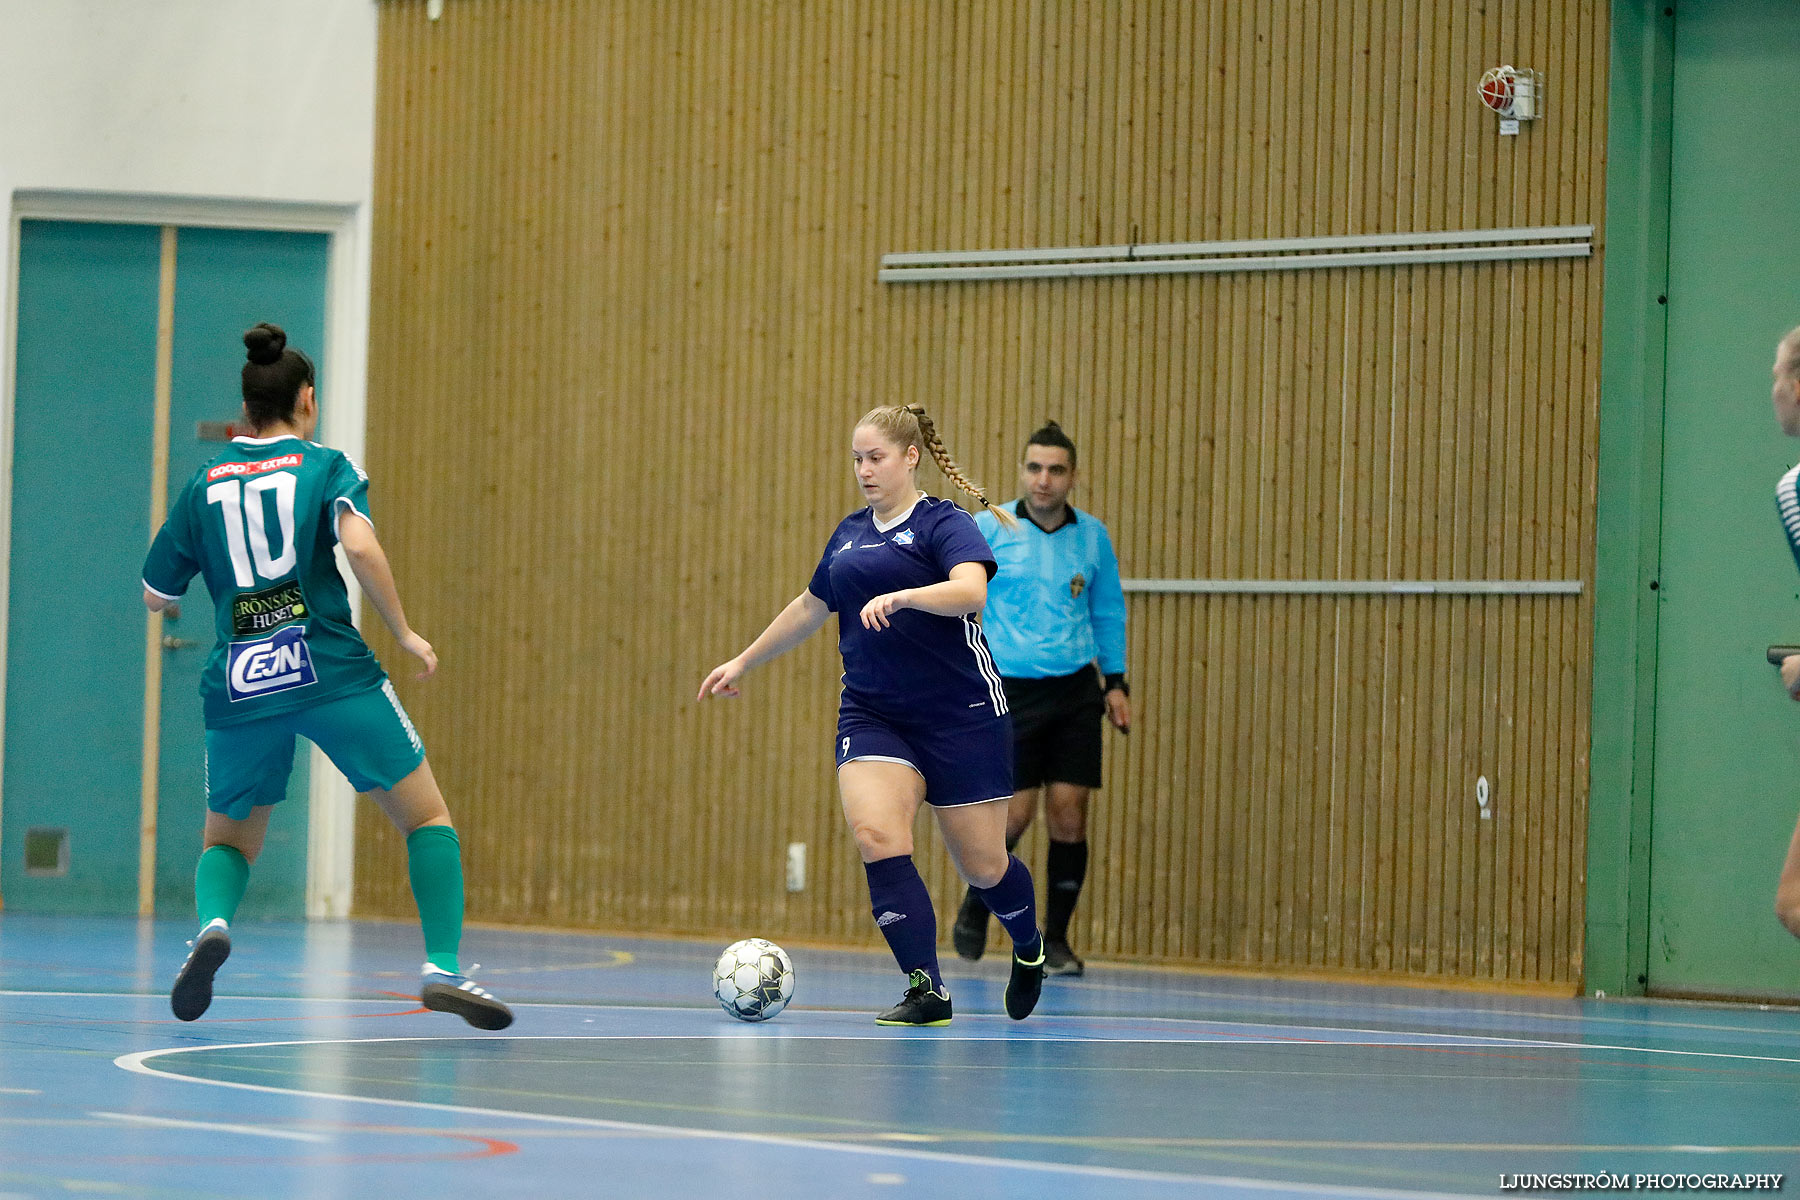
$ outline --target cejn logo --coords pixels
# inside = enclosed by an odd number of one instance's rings
[[[317,679],[303,627],[290,626],[265,639],[230,643],[227,670],[227,693],[231,702],[314,684]]]

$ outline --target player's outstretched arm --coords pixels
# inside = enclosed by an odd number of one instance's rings
[[[439,661],[432,646],[408,625],[388,560],[371,524],[358,513],[345,512],[340,514],[339,537],[352,571],[361,587],[402,649],[416,658],[422,667],[415,678],[428,678],[435,673]]]
[[[702,684],[696,699],[703,700],[709,696],[734,697],[738,695],[737,681],[750,668],[777,657],[803,642],[825,623],[830,611],[827,604],[809,590],[803,592],[785,607],[762,633],[739,655],[713,669]]]
[[[870,599],[860,614],[861,623],[871,630],[888,628],[893,611],[909,608],[942,616],[958,616],[983,611],[987,595],[987,574],[985,566],[978,562],[964,562],[952,567],[945,582],[883,594]]]

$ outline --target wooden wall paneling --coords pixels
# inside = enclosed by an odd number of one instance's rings
[[[843,473],[848,421],[872,402],[925,401],[975,479],[1007,498],[1023,433],[1055,415],[1083,442],[1083,504],[1110,521],[1129,574],[1226,578],[1583,578],[1590,567],[1597,272],[1586,262],[883,288],[871,280],[881,250],[1325,233],[1584,220],[1598,212],[1604,17],[1596,3],[1481,13],[1420,3],[959,7],[679,3],[654,22],[634,8],[471,0],[435,22],[398,0],[384,8],[374,331],[370,465],[417,624],[442,638],[455,672],[407,693],[464,828],[475,916],[725,933],[752,926],[875,943],[824,754],[837,666],[825,637],[753,676],[739,705],[685,703],[701,672],[743,644],[804,582],[828,525],[853,501]],[[1142,958],[1570,983],[1578,979],[1587,599],[1134,596],[1130,602],[1139,730],[1111,740],[1078,944]],[[1494,53],[1545,64],[1551,116],[1504,140],[1466,92]],[[407,914],[400,847],[364,815],[358,910]],[[781,891],[779,862],[790,839],[813,847],[808,891]],[[923,825],[919,855],[936,896],[960,890]],[[769,518],[755,556],[720,534],[745,511]],[[1480,822],[1469,792],[1482,771],[1495,783],[1496,816]],[[455,399],[435,412],[407,402],[419,393]],[[443,470],[413,468],[420,445]]]

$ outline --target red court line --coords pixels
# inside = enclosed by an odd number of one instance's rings
[[[389,1012],[232,1018],[214,1017],[206,1022],[207,1027],[218,1025],[233,1025],[242,1023],[336,1021],[356,1019],[385,1018],[428,1013],[430,1009],[419,1007]],[[16,1026],[46,1025],[119,1026],[167,1025],[194,1027],[195,1022],[184,1022],[172,1017],[156,1019],[122,1020],[108,1019],[102,1020],[74,1017],[51,1020],[24,1021],[16,1020],[10,1023]],[[285,998],[269,998],[278,1001]]]
[[[474,1143],[476,1148],[459,1152],[401,1154],[397,1153],[242,1156],[190,1155],[173,1156],[153,1155],[113,1155],[45,1156],[33,1160],[38,1163],[63,1161],[89,1164],[148,1165],[256,1166],[289,1164],[308,1165],[398,1164],[465,1161],[493,1158],[519,1153],[518,1143],[482,1136],[421,1129],[412,1131],[424,1136]]]

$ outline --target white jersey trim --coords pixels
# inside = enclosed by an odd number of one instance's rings
[[[159,597],[172,602],[179,601],[181,596],[165,592],[150,585],[147,580],[142,583],[147,590]]]
[[[870,513],[874,527],[877,532],[884,533],[899,526],[909,520],[921,503],[931,498],[921,494],[905,511],[891,520],[885,523],[875,516],[871,506]]]
[[[364,520],[374,530],[375,524],[369,515],[356,508],[353,502],[346,497],[341,496],[334,498],[333,511],[333,524],[334,534],[341,543],[341,519],[345,510]]]

